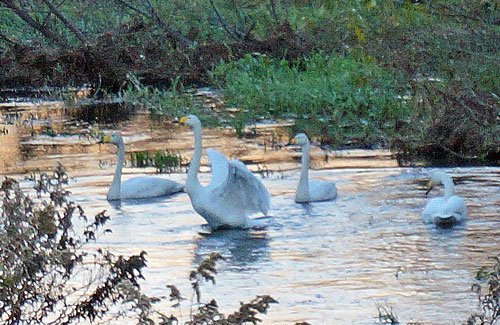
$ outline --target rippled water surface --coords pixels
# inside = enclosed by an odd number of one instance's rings
[[[21,174],[34,170],[34,166],[49,166],[59,159],[66,163],[73,178],[69,188],[75,201],[85,207],[88,215],[106,210],[112,218],[108,225],[114,232],[101,236],[93,246],[105,247],[118,254],[136,254],[143,250],[147,251],[148,266],[142,286],[148,295],[168,296],[167,284],[176,284],[187,298],[191,296],[188,274],[201,259],[212,252],[219,252],[226,260],[219,263],[216,285],[208,284],[202,286],[202,299],[216,298],[223,312],[231,312],[257,295],[268,294],[279,301],[263,318],[266,324],[290,324],[305,320],[313,324],[374,324],[377,313],[376,304],[391,306],[402,322],[418,321],[435,324],[463,323],[476,309],[477,299],[470,290],[476,271],[487,262],[488,257],[500,253],[500,168],[463,168],[445,169],[455,178],[457,193],[465,198],[470,214],[468,222],[451,229],[439,229],[422,223],[420,214],[426,201],[424,183],[429,170],[421,168],[400,168],[382,151],[352,151],[331,153],[327,162],[319,148],[313,161],[312,178],[336,181],[339,195],[335,201],[301,205],[292,201],[299,174],[297,159],[298,153],[291,149],[271,150],[262,143],[263,139],[235,140],[235,136],[219,131],[206,131],[206,146],[215,146],[230,155],[246,157],[254,171],[266,168],[271,172],[259,174],[272,196],[270,216],[266,229],[248,231],[238,230],[222,231],[207,235],[200,234],[204,220],[195,213],[186,194],[179,194],[169,198],[111,203],[106,200],[105,195],[112,178],[113,148],[103,147],[84,137],[48,138],[41,135],[21,135],[13,128],[0,142],[4,174]],[[189,130],[170,132],[151,126],[138,130],[138,116],[113,127],[125,132],[128,151],[156,148],[162,143],[169,143],[169,149],[182,151],[189,159],[191,142]],[[137,168],[126,168],[124,179],[145,171]],[[159,176],[185,182],[186,173]],[[157,307],[168,314],[177,312],[169,309],[169,301],[163,301]],[[202,182],[209,182],[209,174],[201,173]],[[16,159],[5,159],[6,153]],[[441,195],[440,189],[430,195]],[[189,313],[187,303],[183,314]]]
[[[187,294],[189,290],[188,273],[201,258],[212,252],[219,252],[227,259],[219,265],[216,285],[204,285],[203,297],[215,297],[225,311],[237,309],[240,301],[247,301],[259,294],[269,294],[279,301],[265,318],[266,322],[281,324],[307,320],[313,324],[372,323],[377,314],[376,303],[392,306],[401,320],[439,324],[461,323],[473,312],[477,301],[470,289],[476,270],[486,262],[488,256],[500,251],[500,220],[498,215],[500,170],[493,168],[464,168],[447,170],[453,175],[462,177],[456,191],[466,199],[471,218],[464,224],[451,229],[439,229],[422,223],[420,213],[426,200],[423,189],[418,180],[423,180],[427,170],[419,169],[383,168],[379,169],[357,169],[325,170],[311,173],[314,178],[336,180],[340,196],[336,201],[303,205],[293,203],[293,189],[300,175],[296,170],[262,180],[273,196],[268,229],[256,231],[223,231],[207,236],[199,235],[203,221],[192,209],[187,195],[181,194],[163,200],[129,201],[113,206],[105,200],[106,188],[93,177],[78,178],[71,188],[75,199],[96,211],[107,209],[113,217],[110,226],[114,233],[106,236],[98,243],[124,255],[147,250],[149,264],[144,285],[147,292],[154,295],[165,295],[165,285],[175,283]],[[174,180],[183,181],[186,175],[173,175]]]

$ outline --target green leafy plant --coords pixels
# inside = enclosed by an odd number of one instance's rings
[[[264,56],[246,56],[240,60],[221,64],[212,72],[213,79],[223,90],[228,105],[239,107],[244,110],[247,119],[268,117],[295,118],[298,129],[306,129],[311,134],[319,136],[327,143],[344,144],[354,141],[361,145],[387,141],[388,136],[393,134],[395,125],[400,121],[408,117],[409,111],[398,97],[397,87],[391,74],[379,67],[368,57],[342,57],[316,54],[302,60],[292,61],[278,60]],[[237,122],[237,129],[242,130],[241,117]]]
[[[182,156],[179,154],[175,154],[169,151],[159,150],[152,155],[147,152],[134,152],[130,154],[131,159],[131,163],[133,167],[145,168],[146,167],[155,167],[158,174],[159,173],[168,173],[177,172],[181,171],[182,167]]]

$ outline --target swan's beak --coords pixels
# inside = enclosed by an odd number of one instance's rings
[[[180,124],[184,124],[188,121],[188,117],[186,116],[184,116],[180,118],[179,121]]]
[[[110,143],[110,135],[106,134],[107,135],[103,135],[100,142],[103,143]]]
[[[431,190],[432,190],[434,186],[432,182],[430,180],[427,185],[428,188],[425,194],[427,196]]]

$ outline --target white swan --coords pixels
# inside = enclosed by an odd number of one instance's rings
[[[310,148],[310,142],[307,136],[303,133],[299,133],[292,139],[292,143],[299,145],[302,149],[302,163],[300,179],[296,191],[295,202],[300,203],[306,203],[308,202],[334,200],[337,196],[337,191],[335,183],[330,181],[309,181],[309,170]]]
[[[124,161],[125,153],[124,143],[122,137],[117,133],[113,133],[110,135],[104,135],[102,139],[102,143],[113,143],[117,148],[117,158],[115,172],[113,179],[108,191],[107,196],[107,200],[130,199],[137,199],[157,197],[170,195],[179,192],[183,191],[183,186],[171,180],[155,177],[137,177],[121,182],[122,169]]]
[[[423,210],[422,216],[425,223],[433,223],[439,226],[449,226],[455,223],[463,221],[467,218],[467,209],[463,198],[454,194],[454,183],[450,176],[443,172],[439,171],[431,174],[426,195],[430,192],[432,188],[440,184],[444,184],[444,196],[430,199]]]
[[[266,188],[246,167],[243,163],[237,160],[228,160],[224,155],[213,149],[207,149],[207,154],[210,160],[212,177],[209,185],[205,186],[201,185],[198,179],[198,173],[202,151],[202,128],[200,120],[194,114],[180,118],[179,122],[190,126],[194,134],[194,152],[189,169],[185,189],[190,198],[194,210],[206,220],[211,230],[223,227],[234,228],[248,228],[254,226],[253,221],[247,216],[253,213],[260,212],[265,215],[269,211],[270,197]]]

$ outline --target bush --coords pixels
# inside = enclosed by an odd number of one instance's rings
[[[69,178],[60,165],[51,176],[45,173],[35,180],[36,200],[24,194],[18,182],[9,178],[4,180],[0,189],[4,196],[1,208],[0,248],[2,247],[0,259],[0,318],[4,324],[36,324],[49,322],[62,323],[77,322],[84,319],[91,321],[105,316],[112,306],[126,303],[121,284],[126,283],[135,288],[139,288],[138,279],[142,278],[141,270],[145,265],[145,253],[132,257],[115,256],[109,252],[100,249],[91,254],[85,253],[84,248],[88,242],[94,240],[109,218],[104,211],[96,215],[91,223],[87,221],[87,217],[82,207],[68,200],[69,192],[63,189]],[[78,216],[86,225],[80,237],[73,232],[74,216]],[[82,273],[86,274],[87,282],[82,282]]]
[[[116,318],[136,318],[140,324],[180,324],[178,319],[155,310],[153,305],[161,299],[154,297],[149,297],[141,291],[139,280],[143,279],[142,270],[146,265],[146,252],[128,257],[114,255],[110,252],[100,249],[92,251],[86,244],[97,239],[98,234],[112,231],[103,228],[109,219],[104,211],[97,214],[92,222],[87,222],[87,217],[82,207],[69,200],[69,192],[62,187],[68,182],[68,176],[60,164],[52,174],[43,173],[34,179],[36,195],[35,199],[24,193],[16,180],[8,178],[1,183],[0,192],[4,195],[0,212],[0,319],[3,324],[33,324],[48,323],[61,324],[78,323],[84,320],[91,322]],[[222,258],[218,253],[211,253],[189,276],[197,306],[192,299],[189,320],[179,320],[188,324],[240,324],[260,322],[258,313],[266,313],[270,305],[278,302],[268,295],[259,296],[247,303],[242,303],[238,310],[227,315],[220,312],[216,301],[202,302],[200,286],[202,281],[215,282],[216,262]],[[169,285],[171,301],[175,302],[172,308],[180,308],[180,302],[184,299],[175,285]],[[80,236],[75,234],[73,228],[76,224],[76,215],[85,225]]]

